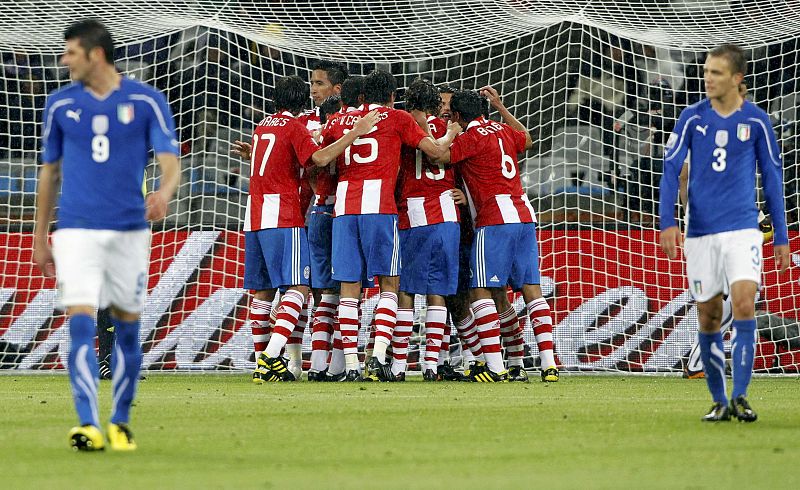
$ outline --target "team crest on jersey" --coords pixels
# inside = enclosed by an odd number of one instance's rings
[[[749,141],[750,137],[750,125],[748,124],[741,123],[737,125],[737,139],[743,142]]]
[[[723,147],[727,145],[728,141],[728,134],[727,130],[717,130],[716,134],[715,135],[715,142],[718,147]]]
[[[95,115],[92,119],[92,129],[95,134],[102,135],[107,133],[109,128],[109,120],[107,116],[103,114]]]
[[[118,104],[117,110],[118,120],[123,124],[128,124],[133,121],[134,117],[134,107],[133,103],[125,103],[121,104]]]

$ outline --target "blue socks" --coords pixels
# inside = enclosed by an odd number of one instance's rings
[[[111,365],[113,389],[113,399],[111,423],[129,423],[131,405],[135,395],[142,363],[142,352],[139,337],[140,324],[138,320],[134,322],[125,322],[112,317],[112,321],[115,326],[115,342]]]
[[[701,358],[703,362],[706,382],[713,398],[714,402],[727,404],[727,399],[725,381],[725,357],[722,336],[721,332],[710,334],[698,332],[698,336]]]
[[[93,425],[99,428],[98,399],[99,368],[95,351],[95,321],[92,316],[84,314],[75,314],[69,320],[69,329],[71,341],[68,364],[68,369],[75,407],[80,421],[80,425]]]
[[[734,335],[732,346],[732,361],[733,387],[732,400],[740,396],[745,396],[751,379],[754,360],[755,348],[756,340],[755,336],[756,326],[756,319],[748,320],[734,320],[732,326],[734,330]]]

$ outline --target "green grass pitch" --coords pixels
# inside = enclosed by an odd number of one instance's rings
[[[182,375],[152,374],[141,383],[131,425],[140,448],[134,453],[73,453],[67,445],[67,430],[76,423],[66,376],[3,375],[0,379],[0,480],[3,488],[327,488],[636,488],[800,488],[800,410],[800,378],[756,378],[751,386],[750,400],[760,417],[756,423],[703,424],[699,420],[711,403],[703,380],[640,376],[563,376],[559,384],[546,385],[541,383],[492,385],[457,383],[333,384],[298,383],[254,386],[246,375]],[[101,411],[107,418],[110,405],[110,382],[101,382]]]

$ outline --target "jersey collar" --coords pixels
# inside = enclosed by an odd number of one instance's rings
[[[291,112],[287,111],[284,111],[280,113],[281,115],[294,119],[295,117]]]
[[[469,130],[470,128],[478,126],[484,123],[486,121],[481,117],[479,117],[472,121],[468,124],[466,130]]]

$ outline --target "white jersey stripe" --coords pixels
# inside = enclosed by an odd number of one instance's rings
[[[700,115],[694,115],[687,120],[681,133],[680,139],[664,156],[665,162],[672,159],[678,152],[679,149],[683,146],[686,133],[691,124],[694,119],[700,119]]]
[[[364,180],[363,184],[361,200],[361,214],[376,214],[380,212],[380,204],[382,180],[378,179],[372,179],[368,180]]]
[[[458,222],[457,211],[452,196],[451,191],[447,190],[440,195],[439,198],[443,219],[444,222]]]
[[[252,231],[251,220],[251,210],[252,202],[251,197],[249,194],[246,201],[246,208],[244,220],[244,227],[243,231]]]
[[[750,121],[756,122],[762,128],[767,145],[771,160],[774,165],[779,167],[781,166],[780,155],[778,155],[778,159],[776,161],[776,154],[773,149],[771,143],[771,139],[767,129],[764,123],[760,120],[756,118],[748,118],[749,122]],[[769,131],[773,131],[771,128]]]
[[[280,209],[280,194],[264,194],[261,212],[261,229],[272,228],[277,228],[279,219]]]
[[[521,221],[518,210],[516,208],[513,203],[510,195],[506,194],[496,195],[495,199],[503,219],[503,223],[520,223]]]
[[[413,197],[407,199],[408,215],[411,228],[412,227],[426,226],[428,223],[424,205],[425,201],[425,197]]]
[[[55,110],[62,106],[67,104],[74,103],[74,99],[68,98],[56,102],[51,106],[46,118],[46,123],[43,132],[42,141],[47,141],[49,134],[51,130],[52,120],[54,116]],[[44,163],[50,163],[49,161]]]
[[[148,103],[151,107],[157,118],[162,131],[165,135],[170,136],[172,135],[166,124],[164,116],[161,111],[158,105],[154,99],[148,96],[140,94],[131,94],[128,99],[137,100],[141,100]]]
[[[342,181],[337,184],[336,196],[334,206],[334,212],[336,216],[340,216],[345,214],[346,194],[347,196],[348,182],[346,181]]]
[[[523,195],[521,198],[523,202],[528,209],[531,215],[532,221],[533,223],[537,223],[537,220],[536,215],[532,206],[527,196],[528,195]]]

